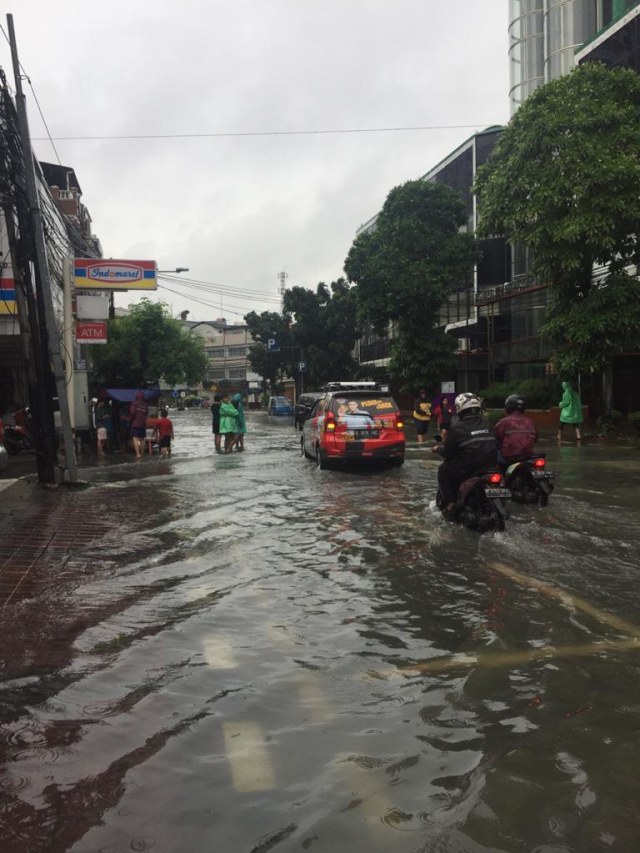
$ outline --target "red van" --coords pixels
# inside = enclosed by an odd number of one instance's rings
[[[302,428],[301,447],[305,457],[315,460],[321,470],[334,462],[366,462],[383,461],[396,466],[402,465],[405,457],[405,440],[403,419],[397,405],[386,387],[373,382],[335,382],[327,385],[324,393],[316,402]]]

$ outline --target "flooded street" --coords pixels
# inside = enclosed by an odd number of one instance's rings
[[[174,455],[167,461],[152,458],[85,471],[94,488],[48,499],[64,502],[62,513],[86,512],[101,534],[41,580],[39,599],[25,597],[0,611],[3,642],[0,694],[0,821],[2,853],[126,853],[256,853],[390,851],[397,853],[582,853],[638,850],[640,837],[637,768],[640,764],[639,457],[636,449],[547,445],[557,487],[546,510],[514,505],[505,533],[483,537],[442,521],[433,505],[437,463],[430,453],[412,448],[400,470],[321,471],[300,456],[299,439],[289,420],[248,413],[247,452],[215,456],[208,411],[176,413]]]

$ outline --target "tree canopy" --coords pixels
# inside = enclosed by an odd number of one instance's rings
[[[278,313],[265,311],[259,314],[253,311],[243,317],[255,342],[250,348],[248,358],[254,371],[274,388],[278,383],[291,369],[291,337],[289,327],[289,319]],[[277,350],[270,351],[268,345],[270,340],[276,341]]]
[[[610,70],[599,64],[584,64],[562,78],[538,89],[520,108],[500,138],[487,164],[479,169],[475,189],[479,199],[480,235],[498,234],[532,248],[533,269],[541,281],[551,284],[552,300],[543,332],[551,336],[556,346],[554,361],[562,372],[599,371],[617,349],[640,344],[640,292],[638,282],[626,268],[637,263],[640,226],[640,76],[627,69]],[[594,277],[594,267],[604,267],[604,274]]]
[[[304,386],[318,388],[327,381],[352,378],[355,365],[351,354],[356,338],[355,300],[348,284],[343,278],[329,284],[319,283],[316,290],[295,286],[285,292],[282,314],[272,312],[250,313],[244,317],[251,333],[257,342],[251,349],[249,357],[253,368],[273,386],[285,375],[299,376],[298,363],[305,362]],[[269,338],[276,341],[277,351],[270,352],[267,346]]]
[[[156,384],[163,380],[171,385],[181,383],[194,384],[203,380],[206,371],[207,361],[201,342],[189,334],[180,322],[172,318],[167,306],[162,303],[153,303],[146,299],[131,308],[127,315],[110,319],[108,325],[108,344],[93,348],[93,367],[96,380],[110,387],[142,387]]]
[[[394,330],[389,368],[391,373],[401,380],[405,388],[414,388],[437,382],[453,367],[455,342],[439,325],[439,311],[451,288],[459,287],[468,281],[479,252],[475,238],[464,230],[467,220],[464,203],[460,195],[444,185],[415,179],[391,190],[376,221],[374,230],[359,235],[354,242],[345,261],[345,273],[355,285],[359,322],[370,324],[377,332],[384,333],[392,322]]]

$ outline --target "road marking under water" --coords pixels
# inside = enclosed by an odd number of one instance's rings
[[[230,765],[235,792],[244,793],[272,790],[275,786],[275,776],[270,756],[262,730],[258,723],[251,722],[225,722],[222,726],[226,755]]]
[[[640,628],[614,614],[596,607],[573,593],[533,577],[528,576],[505,564],[494,562],[487,564],[488,568],[501,574],[518,584],[531,588],[557,600],[566,607],[581,611],[600,623],[628,636],[628,639],[596,641],[588,644],[565,646],[546,646],[541,648],[500,652],[481,652],[434,658],[430,660],[398,667],[399,672],[439,673],[478,666],[483,668],[520,665],[532,662],[571,657],[589,657],[608,652],[624,652],[640,650]],[[391,677],[386,673],[378,672],[377,677]]]
[[[396,672],[405,673],[414,672],[434,674],[473,667],[494,668],[526,664],[532,662],[549,660],[568,657],[592,657],[607,652],[640,651],[640,641],[637,637],[623,640],[611,641],[606,640],[586,645],[549,647],[508,652],[486,652],[475,654],[463,654],[446,657],[438,657],[427,661],[399,666]]]
[[[487,564],[489,568],[511,579],[517,583],[537,590],[550,597],[554,597],[567,606],[580,610],[601,623],[607,625],[624,634],[637,638],[640,634],[640,628],[630,623],[616,615],[598,608],[574,594],[566,590],[523,574],[512,567],[501,563],[492,562]]]

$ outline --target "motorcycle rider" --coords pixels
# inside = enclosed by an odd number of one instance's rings
[[[498,445],[498,460],[500,465],[506,467],[514,462],[530,458],[533,454],[536,442],[538,438],[538,432],[531,418],[525,415],[525,402],[523,398],[515,393],[506,398],[504,405],[507,415],[498,422],[495,428],[495,433]]]
[[[480,398],[469,392],[458,395],[455,399],[456,414],[452,418],[444,443],[433,447],[431,452],[440,452],[445,459],[438,469],[438,482],[442,503],[442,511],[445,516],[449,515],[456,503],[460,486],[464,480],[481,471],[496,467],[497,463],[496,440],[488,420],[482,416],[482,404]]]

